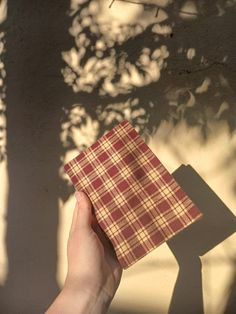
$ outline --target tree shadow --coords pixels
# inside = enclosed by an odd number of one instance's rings
[[[111,39],[113,35],[108,35],[111,30],[107,31],[106,36],[100,31],[101,27],[94,14],[86,10],[93,1],[88,1],[79,7],[76,13],[74,22],[83,22],[83,17],[91,21],[84,26],[75,34],[75,48],[79,52],[83,47],[76,36],[85,38],[89,43],[86,47],[86,53],[78,58],[78,68],[72,66],[69,61],[66,73],[73,73],[74,78],[69,79],[65,76],[70,85],[78,90],[78,94],[87,94],[85,105],[87,113],[92,116],[100,122],[100,136],[108,129],[112,127],[124,118],[128,118],[146,139],[155,132],[162,120],[172,120],[176,125],[182,118],[187,121],[189,126],[198,126],[206,141],[208,137],[208,120],[227,120],[231,133],[235,128],[236,124],[235,115],[235,88],[236,76],[235,47],[233,39],[236,35],[236,30],[234,26],[235,4],[231,7],[219,0],[214,2],[202,0],[197,2],[199,13],[197,18],[192,20],[180,18],[181,8],[186,1],[174,1],[163,9],[167,17],[162,23],[153,21],[142,31],[129,36],[133,26],[128,22],[120,27],[120,34],[128,38],[122,42]],[[160,78],[151,80],[147,85],[144,81],[147,75],[147,68],[139,66],[141,55],[146,59],[150,72],[154,64],[151,55],[161,47],[160,56],[161,63],[160,70]],[[113,68],[107,68],[107,75],[101,75],[98,80],[100,73],[96,68],[105,60],[115,63]],[[89,82],[80,81],[77,72],[87,75],[85,69],[93,62],[95,67],[91,67],[89,75],[93,74],[94,79]],[[129,73],[131,65],[140,81],[137,85]],[[104,91],[104,85],[107,79],[113,87],[112,92]],[[129,78],[126,88],[122,84],[122,76],[125,72]],[[102,51],[97,48],[96,44],[97,40],[104,41],[104,47]],[[127,102],[130,111],[123,108]],[[169,27],[171,31],[165,33],[164,29]],[[158,25],[159,32],[152,31]],[[132,105],[132,101],[137,101],[136,105]],[[115,10],[114,5],[109,10]],[[134,26],[140,26],[139,21]],[[97,52],[102,55],[96,57]],[[110,2],[106,1],[108,7]],[[191,50],[195,53],[190,54]]]
[[[172,174],[176,180],[203,213],[203,218],[190,226],[178,234],[167,242],[179,265],[179,271],[174,290],[169,309],[169,314],[189,313],[204,314],[203,303],[202,281],[201,268],[201,264],[200,255],[201,257],[236,231],[236,220],[234,215],[214,192],[197,173],[190,165],[186,166],[182,165]]]
[[[91,93],[75,93],[64,83],[60,72],[64,65],[60,52],[73,46],[72,37],[67,33],[72,20],[66,14],[70,1],[21,1],[8,0],[9,17],[4,26],[6,30],[6,45],[7,53],[5,57],[7,94],[7,143],[9,183],[10,187],[8,202],[6,242],[9,269],[6,283],[0,290],[0,311],[4,313],[42,313],[55,297],[59,290],[56,280],[58,215],[58,199],[61,195],[65,201],[72,192],[72,188],[67,190],[58,175],[58,170],[62,163],[65,151],[61,144],[59,136],[61,123],[63,119],[62,108],[70,108],[72,104],[79,102],[93,118],[100,122],[100,133],[98,137],[119,122],[115,117],[108,125],[99,114],[105,111],[108,105],[113,105],[118,102],[124,103],[130,99],[139,99],[138,104],[131,108],[131,112],[145,107],[144,120],[131,115],[130,120],[134,126],[139,125],[141,132],[154,132],[162,120],[169,117],[174,106],[170,106],[172,91],[184,88],[184,92],[180,92],[172,116],[176,122],[181,118],[181,113],[188,120],[190,125],[199,124],[199,115],[204,118],[203,125],[206,121],[201,108],[201,104],[211,105],[217,111],[222,99],[227,96],[229,102],[235,99],[235,93],[229,88],[222,88],[219,99],[216,103],[210,99],[219,88],[216,84],[209,95],[203,94],[196,106],[192,107],[186,103],[185,111],[177,110],[182,102],[194,88],[196,83],[202,83],[202,78],[208,75],[214,78],[223,68],[223,74],[228,78],[230,87],[235,85],[235,45],[229,40],[235,33],[236,28],[232,27],[235,16],[229,9],[224,16],[213,19],[214,26],[208,29],[205,45],[200,47],[201,41],[196,42],[200,51],[198,59],[194,59],[192,63],[182,59],[177,53],[180,41],[184,49],[192,43],[190,34],[203,33],[210,24],[204,19],[201,24],[193,23],[191,27],[184,22],[179,24],[169,7],[170,21],[174,20],[177,26],[173,37],[159,37],[157,44],[150,27],[139,35],[131,38],[122,45],[115,45],[117,56],[125,52],[129,61],[136,61],[142,48],[150,47],[153,51],[157,46],[168,44],[171,53],[168,62],[169,66],[163,71],[159,81],[140,88],[134,87],[131,92],[113,97],[109,95],[100,96],[98,92],[101,84]],[[216,51],[218,36],[222,30],[227,28],[229,36],[222,36],[222,46],[226,47],[229,56],[226,67],[221,65],[222,50],[219,58],[214,59],[212,65],[217,66],[217,71],[205,64],[199,68],[199,58],[211,49]],[[231,106],[221,118],[229,120],[234,130],[235,108]],[[123,108],[117,112],[121,119],[126,118]],[[199,260],[194,260],[198,275],[200,271]],[[87,50],[86,58],[93,56],[93,52]],[[207,40],[213,37],[210,49]],[[181,249],[177,249],[177,255],[180,259]],[[191,32],[185,33],[187,27],[191,28]],[[177,84],[173,88],[173,81]],[[81,8],[87,6],[86,2]],[[97,39],[92,38],[91,43]],[[209,246],[213,245],[213,239]],[[176,36],[179,31],[180,37]],[[192,251],[190,246],[190,257]]]

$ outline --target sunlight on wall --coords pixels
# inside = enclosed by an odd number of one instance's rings
[[[175,57],[185,58],[189,61],[204,57],[194,45],[184,46],[185,42],[177,47],[165,44],[173,31],[173,23],[163,24],[168,18],[165,8],[172,1],[164,0],[139,0],[144,3],[156,4],[161,7],[157,17],[153,11],[138,5],[134,6],[117,0],[109,9],[110,0],[91,0],[89,5],[76,15],[80,5],[88,0],[71,0],[71,12],[72,24],[69,33],[74,37],[75,45],[68,51],[63,51],[62,56],[66,64],[62,72],[66,84],[70,85],[72,93],[83,92],[94,93],[97,102],[93,109],[96,114],[92,117],[89,110],[81,103],[72,103],[72,109],[67,111],[68,121],[62,123],[60,138],[65,154],[64,163],[72,159],[81,151],[95,142],[102,127],[107,128],[115,121],[120,121],[124,118],[139,121],[135,126],[138,132],[140,126],[148,121],[147,107],[143,106],[138,96],[134,93],[131,98],[128,94],[153,83],[157,83],[153,89],[157,88],[162,75],[171,58],[170,47]],[[189,127],[182,119],[175,127],[169,122],[162,122],[148,144],[171,173],[182,164],[191,164],[206,182],[232,211],[236,208],[236,180],[233,174],[236,168],[235,152],[236,142],[236,131],[230,137],[227,123],[219,120],[230,107],[230,103],[224,99],[227,95],[233,99],[227,79],[222,73],[217,73],[217,83],[206,73],[192,85],[185,84],[173,86],[168,80],[168,91],[161,100],[166,100],[169,115],[177,120],[181,119],[187,109],[197,109],[206,103],[203,97],[198,104],[197,96],[203,96],[210,91],[206,99],[210,99],[217,109],[212,116],[207,117],[209,122],[208,139],[205,143],[198,127]],[[123,309],[146,314],[167,313],[178,272],[178,265],[168,246],[163,244],[125,272],[117,293],[112,303],[112,309],[119,311]],[[205,314],[222,314],[227,300],[228,289],[233,276],[234,267],[233,262],[236,251],[235,243],[236,237],[232,235],[202,257],[203,290]],[[75,202],[73,194],[65,204],[59,199],[58,254],[57,279],[60,285],[63,285],[67,269],[67,257],[66,248]],[[4,283],[8,268],[5,246],[6,214],[8,190],[7,161],[0,163],[0,284]],[[159,40],[153,50],[149,41],[145,46],[140,45],[139,50],[135,56],[136,47],[133,41],[129,47],[129,40],[137,37],[152,23],[151,33]],[[195,1],[183,1],[183,5],[178,14],[183,20],[195,20],[198,12]],[[0,24],[5,20],[7,11],[7,0],[1,0],[0,5]],[[0,87],[4,85],[4,64],[0,61]],[[59,173],[63,179],[69,183],[69,179],[61,167]],[[100,106],[99,101],[105,98],[111,100],[104,107]],[[153,119],[159,121],[159,107],[157,106]],[[0,126],[6,127],[5,115],[0,118]],[[0,136],[0,148],[5,146],[5,136]],[[215,93],[215,86],[223,89],[222,95]],[[215,95],[219,97],[221,102],[219,108],[215,102]],[[1,113],[5,111],[5,106],[2,100],[0,104]],[[151,99],[147,106],[154,107],[158,102],[154,105]],[[0,55],[5,46],[0,42]],[[4,88],[1,96],[4,100]],[[86,26],[89,30],[83,31]]]
[[[109,9],[109,2],[104,1],[90,1],[87,7],[82,10],[74,19],[70,31],[71,35],[75,38],[76,46],[70,50],[62,53],[63,58],[68,65],[62,71],[66,83],[72,87],[74,92],[84,91],[90,93],[99,86],[99,95],[111,95],[113,98],[119,94],[126,94],[136,87],[142,87],[159,80],[160,76],[160,72],[165,66],[165,60],[169,55],[166,45],[160,45],[157,49],[144,48],[133,63],[127,59],[133,54],[129,51],[129,57],[125,51],[121,52],[117,55],[115,48],[117,44],[121,45],[138,34],[142,33],[145,28],[152,23],[156,25],[165,19],[167,14],[161,9],[157,18],[151,11],[144,12],[143,6],[117,1]],[[72,0],[72,12],[74,13],[76,5]],[[89,34],[83,31],[83,28],[89,28]],[[92,56],[88,58],[89,50]],[[156,32],[155,27],[153,32]],[[139,22],[137,25],[137,18]]]
[[[60,139],[64,147],[66,148],[70,145],[69,140],[73,139],[74,144],[78,150],[82,150],[87,147],[93,144],[97,138],[98,134],[99,125],[98,121],[92,119],[86,112],[83,106],[79,104],[75,104],[68,114],[68,121],[64,122],[61,127]],[[64,158],[67,159],[67,157]]]

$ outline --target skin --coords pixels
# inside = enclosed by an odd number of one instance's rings
[[[67,245],[68,271],[64,285],[60,293],[45,314],[102,314],[106,313],[118,287],[122,276],[122,270],[116,256],[113,246],[100,227],[93,212],[93,207],[91,202],[87,195],[81,191],[74,194],[77,200],[74,210],[72,222]]]

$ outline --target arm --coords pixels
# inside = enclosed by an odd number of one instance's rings
[[[46,314],[102,314],[106,313],[118,287],[122,276],[122,269],[119,264],[113,248],[110,242],[98,224],[95,216],[92,212],[92,205],[87,195],[82,192],[76,193],[77,202],[74,211],[71,228],[67,245],[68,273],[62,290],[53,303],[45,313]]]
[[[81,291],[82,292],[68,291],[63,288],[63,289],[54,301],[45,314],[99,314],[103,314],[107,312],[109,305],[103,298],[103,296],[99,294],[95,295],[91,295],[85,292]]]

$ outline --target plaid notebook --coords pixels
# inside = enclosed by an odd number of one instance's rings
[[[125,269],[132,265],[162,243],[166,241],[195,221],[201,218],[202,214],[196,206],[155,155],[128,121],[124,120],[65,165],[64,169],[69,176],[76,190],[83,190],[89,197],[94,207],[95,213],[100,226],[113,244],[116,254],[121,266]]]

